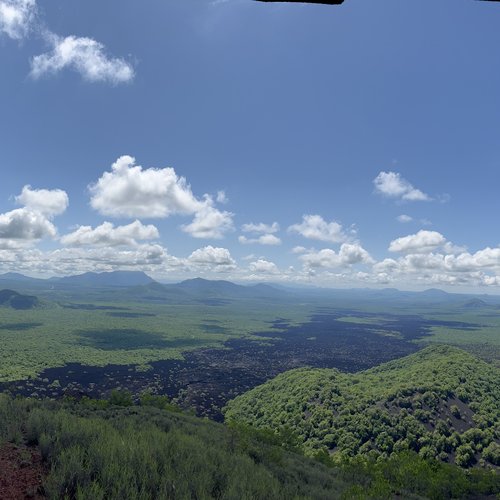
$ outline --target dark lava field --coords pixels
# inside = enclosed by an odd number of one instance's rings
[[[147,390],[155,394],[167,395],[183,408],[192,408],[198,415],[221,421],[223,417],[221,410],[229,400],[286,370],[307,366],[322,368],[335,368],[348,372],[360,371],[409,354],[419,349],[419,345],[410,341],[426,337],[431,326],[447,326],[453,328],[473,328],[477,325],[454,322],[430,321],[417,316],[386,316],[375,323],[358,323],[338,320],[347,316],[355,318],[373,318],[373,314],[365,315],[357,311],[326,311],[320,310],[309,322],[298,326],[289,326],[284,319],[271,324],[268,331],[255,333],[253,339],[233,339],[227,342],[224,349],[199,349],[186,352],[183,360],[169,360],[152,362],[150,371],[138,371],[133,365],[112,365],[98,367],[70,364],[63,367],[45,369],[37,378],[1,384],[0,389],[24,396],[60,398],[64,396],[101,398],[109,396],[112,389],[128,390],[136,396]]]

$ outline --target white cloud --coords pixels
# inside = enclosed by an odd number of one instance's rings
[[[397,259],[386,259],[373,265],[374,274],[384,274],[391,281],[405,284],[446,285],[491,286],[499,284],[500,268],[500,247],[493,248],[487,247],[474,253],[467,252],[461,247],[447,243],[440,245],[440,250],[429,251],[425,253],[419,252],[420,247],[415,248],[414,253],[409,253]]]
[[[335,221],[327,222],[319,215],[304,215],[302,222],[303,223],[291,225],[288,229],[289,232],[294,232],[299,234],[306,238],[337,243],[349,240],[349,237],[345,232],[341,224]]]
[[[159,233],[156,227],[152,225],[143,225],[140,221],[136,220],[130,224],[116,227],[111,222],[105,222],[95,228],[88,226],[81,226],[75,231],[62,237],[61,241],[64,245],[75,246],[95,245],[118,246],[136,246],[138,240],[151,240],[159,238]]]
[[[210,197],[206,197],[205,204],[196,214],[192,222],[182,226],[182,230],[187,233],[196,238],[202,238],[219,239],[223,238],[225,233],[233,230],[233,214],[226,211],[221,211],[212,206],[212,201]]]
[[[105,82],[115,84],[130,82],[134,77],[134,70],[131,64],[123,59],[111,57],[107,55],[103,44],[91,38],[71,36],[61,37],[52,32],[37,21],[37,7],[36,0],[0,0],[0,33],[16,40],[20,40],[28,36],[31,31],[42,36],[51,47],[49,52],[33,57],[31,61],[31,77],[38,78],[46,74],[55,74],[66,68],[70,68],[76,71],[86,80],[92,82]]]
[[[0,0],[0,34],[2,33],[15,40],[19,40],[25,37],[28,33],[35,18],[37,9],[35,0]]]
[[[216,247],[210,245],[196,250],[188,257],[187,262],[195,265],[219,270],[220,269],[227,270],[235,268],[236,264],[228,249],[224,248]]]
[[[21,208],[0,215],[0,239],[33,241],[47,237],[54,238],[57,233],[55,226],[40,212],[31,210],[28,208]]]
[[[47,38],[53,47],[51,51],[34,57],[31,63],[31,74],[35,79],[44,75],[57,73],[67,68],[71,68],[81,74],[84,79],[91,82],[105,82],[115,84],[129,82],[134,78],[134,71],[132,66],[123,59],[110,57],[106,54],[104,45],[90,38],[70,36],[63,38],[49,32]]]
[[[420,230],[418,233],[395,239],[390,244],[389,251],[393,252],[408,253],[425,253],[430,252],[440,246],[444,245],[446,241],[445,237],[438,232],[434,231]]]
[[[373,260],[368,252],[358,244],[343,243],[338,253],[331,249],[324,249],[317,251],[309,251],[299,257],[304,264],[306,268],[334,268],[350,266],[356,264],[369,264],[373,263]]]
[[[478,251],[473,254],[467,252],[463,252],[457,255],[447,255],[442,259],[447,270],[467,272],[488,268],[500,270],[500,247],[494,248],[486,247],[486,248]]]
[[[242,235],[238,237],[238,241],[242,244],[250,244],[273,245],[279,245],[282,243],[281,239],[273,234],[264,234],[256,238],[248,238]]]
[[[135,164],[135,158],[128,156],[121,156],[112,166],[111,172],[106,172],[99,178],[97,182],[89,187],[91,194],[91,206],[102,214],[113,216],[144,217],[163,218],[174,214],[195,215],[191,223],[182,226],[182,230],[196,238],[222,238],[225,233],[233,229],[233,213],[216,209],[212,196],[204,195],[203,199],[196,198],[185,178],[178,176],[173,168],[151,168],[145,169],[141,166]]]
[[[59,189],[50,190],[44,189],[32,189],[30,185],[24,186],[20,195],[16,196],[15,200],[19,204],[23,205],[29,209],[40,213],[48,217],[62,214],[67,208],[69,204],[68,194],[64,191]]]
[[[64,248],[43,254],[37,258],[47,267],[42,271],[46,273],[48,268],[54,273],[60,275],[74,274],[78,272],[94,271],[98,272],[116,270],[141,270],[145,272],[160,272],[175,269],[179,264],[178,259],[169,255],[166,249],[160,245],[143,244],[131,249],[119,249],[109,246],[84,248],[74,247]],[[37,261],[32,264],[41,265]]]
[[[248,265],[250,271],[254,273],[265,274],[279,274],[279,270],[275,263],[268,261],[264,259],[258,259],[257,261],[252,262]]]
[[[292,250],[291,252],[294,254],[301,254],[307,252],[307,249],[305,247],[301,246],[295,246]]]
[[[413,221],[413,219],[412,217],[405,214],[404,214],[397,216],[397,220],[402,223],[408,223],[412,221]]]
[[[66,209],[68,205],[68,195],[63,191],[58,189],[52,190],[43,189],[35,190],[28,185],[25,185],[20,195],[15,197],[15,201],[19,204],[24,205],[23,208],[16,209],[0,215],[0,248],[15,248],[19,246],[31,243],[44,238],[55,238],[57,235],[57,229],[51,221],[52,217],[63,213]]]
[[[226,191],[221,190],[217,192],[216,199],[217,203],[225,204],[229,201],[225,192]]]
[[[278,222],[273,222],[272,224],[258,223],[259,224],[250,223],[242,225],[242,231],[244,232],[260,234],[272,234],[278,232],[280,228]]]
[[[279,225],[276,221],[271,224],[259,223],[253,223],[243,224],[241,228],[243,232],[256,234],[258,236],[251,238],[249,238],[243,235],[239,236],[238,241],[242,244],[250,244],[273,245],[279,245],[282,243],[280,238],[273,234],[279,231]]]
[[[426,194],[418,189],[414,188],[411,184],[398,173],[390,171],[388,172],[381,171],[374,180],[375,190],[380,194],[387,197],[408,201],[428,201],[432,199]]]
[[[106,172],[99,178],[97,182],[89,187],[91,194],[91,206],[103,215],[117,216],[161,218],[174,214],[193,214],[203,208],[204,202],[197,199],[193,194],[185,178],[178,176],[173,168],[151,168],[145,169],[141,166],[135,164],[135,158],[126,155],[118,158],[111,168],[111,172]]]

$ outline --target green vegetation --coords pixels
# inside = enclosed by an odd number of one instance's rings
[[[337,462],[350,457],[389,457],[394,453],[412,450],[424,458],[433,458],[453,462],[462,467],[469,467],[475,464],[492,467],[498,463],[498,444],[500,437],[500,370],[457,348],[446,346],[431,346],[417,353],[356,374],[345,374],[336,370],[307,368],[289,371],[229,402],[225,419],[264,428],[276,429],[287,425],[300,439],[306,452],[311,455],[325,453]]]
[[[261,300],[243,300],[215,307],[201,304],[161,304],[120,302],[120,292],[111,292],[107,302],[98,301],[90,303],[87,296],[85,301],[61,302],[64,307],[55,302],[45,304],[43,308],[20,310],[0,306],[0,382],[24,379],[37,376],[45,368],[63,366],[68,363],[79,363],[92,366],[104,366],[108,364],[125,364],[146,365],[153,361],[168,359],[181,359],[184,351],[205,347],[223,347],[223,343],[232,338],[248,336],[257,331],[269,330],[271,322],[282,316],[292,323],[306,322],[312,311],[310,304],[292,308],[289,304],[271,303]],[[110,312],[123,314],[110,316]]]
[[[0,306],[6,307],[10,307],[14,309],[20,310],[31,309],[35,307],[40,304],[36,296],[32,296],[19,294],[18,292],[8,289],[0,290]]]
[[[263,343],[263,337],[251,337],[254,332],[269,330],[272,322],[280,318],[291,325],[307,323],[318,311],[338,316],[339,321],[351,327],[358,324],[373,334],[403,339],[397,323],[398,317],[418,317],[430,320],[461,322],[464,327],[430,326],[428,335],[411,341],[454,344],[500,366],[500,310],[495,302],[473,301],[481,307],[470,307],[470,302],[463,296],[442,297],[438,300],[425,294],[406,294],[402,292],[380,293],[342,290],[309,295],[305,292],[287,292],[263,285],[244,287],[221,281],[191,280],[175,285],[163,285],[151,282],[143,275],[131,276],[144,286],[105,286],[106,279],[118,285],[124,280],[128,284],[135,282],[126,274],[109,273],[102,276],[85,275],[95,286],[82,286],[81,278],[67,282],[23,279],[4,280],[0,294],[0,382],[18,380],[36,376],[46,368],[63,366],[68,363],[98,366],[111,364],[144,366],[155,361],[182,358],[185,351],[206,347],[221,347],[229,339],[249,337]],[[29,308],[15,309],[12,304],[37,305]]]
[[[165,499],[169,498],[268,499],[350,499],[391,498],[395,495],[410,499],[425,498],[467,498],[500,492],[499,476],[480,470],[470,472],[451,465],[425,459],[412,452],[397,453],[387,460],[358,459],[335,464],[327,457],[320,454],[314,459],[301,455],[297,447],[297,438],[289,429],[281,427],[278,432],[262,431],[236,424],[228,427],[181,413],[164,398],[146,395],[141,400],[141,406],[132,406],[129,394],[116,392],[109,401],[56,402],[12,399],[0,394],[0,441],[25,442],[40,449],[48,468],[48,474],[43,484],[48,499]]]

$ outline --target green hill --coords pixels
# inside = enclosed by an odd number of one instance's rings
[[[17,292],[9,289],[5,289],[0,291],[0,306],[7,307],[24,310],[25,309],[31,309],[39,305],[39,301],[37,297],[28,295],[24,295]]]
[[[474,498],[500,492],[500,478],[482,470],[466,471],[451,465],[424,459],[411,452],[394,455],[386,461],[368,461],[326,465],[300,454],[293,435],[286,430],[276,433],[239,425],[226,426],[181,413],[161,396],[142,396],[139,406],[133,405],[130,394],[114,392],[110,401],[83,400],[79,403],[69,400],[63,402],[14,399],[0,394],[0,453],[7,468],[1,473],[2,481],[11,474],[19,487],[22,480],[10,466],[6,452],[15,449],[22,460],[17,465],[29,471],[35,456],[40,454],[43,461],[42,496],[49,499],[135,500],[188,499],[298,499],[365,499],[401,497],[406,499],[439,498]],[[41,498],[32,491],[26,497]]]
[[[457,348],[446,346],[432,346],[414,354],[359,373],[347,374],[331,369],[300,369],[287,372],[231,401],[226,408],[226,419],[264,428],[275,429],[286,426],[299,436],[307,453],[328,452],[334,460],[360,455],[375,457],[405,450],[413,450],[425,458],[436,458],[466,467],[474,464],[500,466],[500,370]]]

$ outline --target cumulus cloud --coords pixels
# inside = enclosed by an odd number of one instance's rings
[[[35,18],[37,9],[36,0],[0,0],[0,34],[4,34],[13,39],[19,40],[25,37],[29,31]]]
[[[68,205],[68,197],[65,191],[57,189],[52,190],[42,189],[37,190],[28,185],[25,185],[20,195],[15,197],[15,201],[20,204],[25,206],[0,215],[0,246],[4,248],[17,247],[20,243],[24,244],[36,241],[45,238],[55,238],[57,235],[57,229],[51,221],[52,217],[63,213],[66,209]]]
[[[159,244],[152,244],[146,243],[130,248],[107,246],[81,247],[65,247],[50,251],[42,251],[36,248],[28,248],[8,250],[0,250],[0,269],[7,271],[15,271],[33,275],[49,276],[54,275],[67,275],[89,271],[100,272],[118,270],[140,270],[155,276],[171,276],[173,272],[182,274],[189,271],[185,259],[175,257],[169,254],[166,248]]]
[[[47,237],[56,237],[57,231],[55,227],[42,213],[25,208],[21,208],[0,215],[0,239],[15,240],[24,240],[29,241],[38,240]]]
[[[432,199],[425,193],[420,190],[415,188],[405,179],[398,173],[390,171],[388,172],[381,171],[374,180],[375,191],[383,196],[408,201],[428,201]]]
[[[134,270],[139,269],[145,272],[159,272],[175,269],[179,264],[178,259],[169,255],[165,248],[157,244],[143,244],[131,249],[119,249],[115,247],[108,246],[84,248],[76,247],[63,248],[50,252],[40,254],[34,258],[30,266],[45,266],[43,273],[49,270],[58,275],[74,274],[78,272],[94,271],[99,272],[117,270]]]
[[[214,268],[218,270],[220,269],[227,270],[235,268],[236,264],[228,249],[224,248],[216,247],[210,245],[198,249],[191,253],[187,260],[189,264],[194,264],[198,266]]]
[[[261,274],[279,274],[279,270],[275,263],[268,261],[264,259],[259,259],[250,263],[248,267],[251,272]]]
[[[173,168],[145,168],[135,164],[135,158],[128,156],[122,156],[112,165],[111,172],[106,172],[99,178],[97,182],[89,187],[91,195],[91,206],[102,214],[117,217],[138,217],[161,218],[175,214],[188,215],[195,215],[192,223],[181,226],[183,231],[197,238],[222,238],[224,233],[233,229],[232,213],[215,208],[213,198],[206,194],[201,200],[195,196],[185,178],[178,176]]]
[[[420,230],[418,233],[398,238],[390,242],[389,251],[403,253],[427,253],[446,243],[446,238],[441,233],[434,231]]]
[[[274,222],[271,224],[259,223],[255,224],[253,223],[243,224],[241,228],[243,232],[259,234],[273,234],[279,231],[280,228],[278,222]]]
[[[353,244],[345,243],[341,245],[339,252],[327,248],[317,251],[312,250],[300,256],[300,259],[307,268],[334,268],[350,266],[356,264],[370,264],[374,262],[371,256],[363,247],[358,244]]]
[[[242,235],[238,236],[238,241],[242,244],[250,244],[273,245],[279,245],[282,243],[280,238],[272,234],[264,234],[256,238],[248,238]]]
[[[73,36],[61,37],[51,33],[47,36],[52,47],[51,51],[34,57],[31,62],[31,74],[35,79],[47,74],[55,74],[67,68],[75,70],[86,80],[90,82],[103,82],[117,84],[131,81],[134,77],[133,67],[123,59],[110,57],[106,54],[104,45],[90,38]]]
[[[196,238],[200,238],[219,239],[223,238],[225,233],[233,230],[233,213],[219,210],[212,205],[212,201],[210,197],[206,197],[204,206],[199,210],[197,211],[193,220],[190,224],[186,224],[181,227],[183,231]]]
[[[494,248],[487,247],[472,254],[468,252],[463,252],[456,255],[448,255],[444,256],[443,260],[445,268],[452,271],[463,271],[468,272],[490,268],[500,270],[500,247]]]
[[[397,259],[386,259],[373,265],[374,275],[385,275],[391,282],[414,283],[445,285],[492,286],[497,284],[500,273],[500,248],[487,247],[472,253],[447,242],[432,250],[425,252],[419,252],[420,247]]]
[[[68,194],[64,191],[59,189],[50,190],[44,189],[32,189],[30,185],[24,186],[20,195],[15,198],[16,202],[31,210],[37,211],[46,216],[49,217],[62,214],[67,208],[69,204]]]
[[[141,217],[160,218],[175,214],[193,214],[203,208],[204,202],[194,196],[185,178],[178,176],[173,168],[149,168],[145,169],[141,166],[135,165],[136,161],[132,156],[123,155],[112,165],[111,172],[106,172],[99,178],[97,182],[89,187],[91,194],[91,206],[103,215],[122,217]]]
[[[136,246],[138,240],[151,240],[159,238],[159,233],[156,227],[152,225],[145,225],[137,220],[130,224],[116,227],[111,222],[106,222],[94,228],[90,226],[81,226],[73,232],[62,237],[61,241],[64,245],[73,246],[97,245],[118,246]]]
[[[239,236],[238,241],[242,244],[250,244],[273,245],[281,245],[281,239],[274,234],[280,230],[279,225],[276,221],[271,224],[259,223],[253,223],[243,224],[241,228],[243,232],[252,233],[256,237],[248,237],[243,235]]]
[[[301,223],[292,225],[288,229],[289,232],[297,233],[306,238],[337,243],[347,241],[349,238],[341,224],[335,221],[329,222],[325,221],[320,215],[304,215]]]

